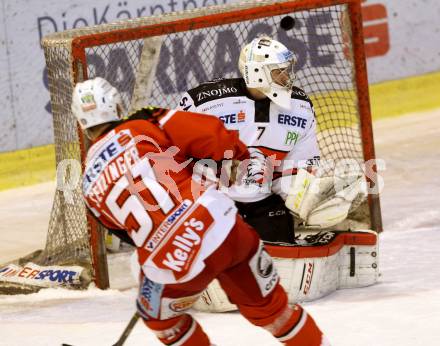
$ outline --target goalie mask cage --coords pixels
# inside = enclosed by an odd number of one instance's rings
[[[146,17],[56,33],[43,38],[43,44],[48,71],[54,128],[57,166],[64,162],[63,174],[58,176],[58,181],[71,181],[73,177],[71,160],[84,160],[86,145],[70,109],[72,91],[76,82],[99,76],[103,77],[120,90],[127,109],[135,109],[143,104],[174,108],[185,90],[217,77],[233,78],[239,76],[237,65],[240,48],[258,35],[267,34],[282,42],[295,53],[298,61],[296,85],[305,90],[313,101],[318,123],[318,138],[322,160],[354,159],[363,162],[374,158],[374,151],[363,40],[360,0],[318,0],[262,1],[257,0],[204,8],[152,17]],[[96,223],[87,213],[82,200],[79,182],[73,190],[57,189],[54,200],[45,249],[32,261],[42,265],[71,263],[88,264],[98,287],[106,288],[108,284],[104,245]],[[381,216],[378,195],[370,196],[351,218],[354,225],[381,231]]]

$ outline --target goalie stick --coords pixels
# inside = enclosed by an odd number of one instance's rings
[[[123,345],[133,329],[137,322],[140,316],[139,315],[137,312],[135,312],[130,320],[128,324],[124,330],[122,334],[116,343],[111,346],[123,346]],[[74,345],[64,343],[60,346],[72,346]]]

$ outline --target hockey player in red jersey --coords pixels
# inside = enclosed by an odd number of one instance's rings
[[[250,322],[267,330],[285,345],[310,346],[325,345],[325,339],[312,318],[298,305],[288,306],[286,293],[280,285],[278,274],[257,233],[238,216],[233,201],[208,182],[204,184],[196,178],[191,169],[194,159],[222,160],[226,150],[237,160],[249,157],[247,149],[234,132],[227,131],[217,118],[199,114],[155,108],[141,109],[123,120],[121,95],[105,80],[99,77],[76,85],[72,99],[72,111],[82,128],[93,143],[87,154],[82,186],[86,205],[107,228],[126,230],[135,244],[140,268],[140,285],[136,308],[147,327],[151,329],[163,344],[178,346],[210,346],[209,339],[200,326],[187,311],[211,281],[217,278],[232,301],[238,305],[240,311]]]

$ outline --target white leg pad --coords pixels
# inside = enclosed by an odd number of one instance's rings
[[[193,306],[193,308],[199,311],[206,312],[224,312],[237,310],[236,305],[232,304],[229,300],[226,294],[219,284],[218,280],[213,280],[210,284]]]
[[[323,297],[338,289],[364,287],[377,283],[379,275],[378,262],[378,238],[376,232],[369,231],[343,232],[323,232],[321,236],[314,240],[315,245],[291,246],[287,247],[277,246],[265,246],[273,258],[279,274],[282,286],[286,289],[290,303],[310,301]],[[236,306],[230,303],[226,295],[216,280],[206,289],[202,296],[194,306],[197,310],[211,312],[220,312],[236,310]]]

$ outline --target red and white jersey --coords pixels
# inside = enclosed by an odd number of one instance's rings
[[[214,115],[224,122],[226,129],[239,131],[239,139],[249,147],[252,156],[252,150],[257,149],[267,157],[278,160],[275,164],[271,186],[259,184],[249,176],[256,175],[255,168],[262,165],[249,165],[247,171],[249,177],[242,180],[228,189],[228,195],[236,201],[245,202],[254,202],[264,199],[274,192],[283,196],[285,191],[290,185],[291,175],[300,166],[308,166],[316,164],[319,160],[319,149],[316,136],[316,121],[312,103],[304,91],[294,86],[292,92],[290,109],[284,109],[267,99],[255,100],[249,95],[245,82],[241,77],[236,79],[221,79],[203,84],[186,92],[181,99],[178,107],[182,110]]]
[[[117,123],[113,129],[93,144],[88,153],[82,187],[86,203],[100,221],[108,228],[127,230],[137,247],[139,261],[146,276],[155,282],[162,283],[186,282],[198,274],[205,266],[203,260],[219,247],[235,224],[236,210],[233,201],[224,194],[216,190],[215,186],[204,187],[192,179],[192,158],[211,158],[215,160],[222,160],[225,150],[232,150],[235,159],[244,158],[248,155],[246,146],[240,142],[236,133],[226,130],[221,122],[217,118],[204,115],[159,109],[144,109],[136,113],[135,119]],[[154,114],[164,115],[159,124],[146,120]]]

